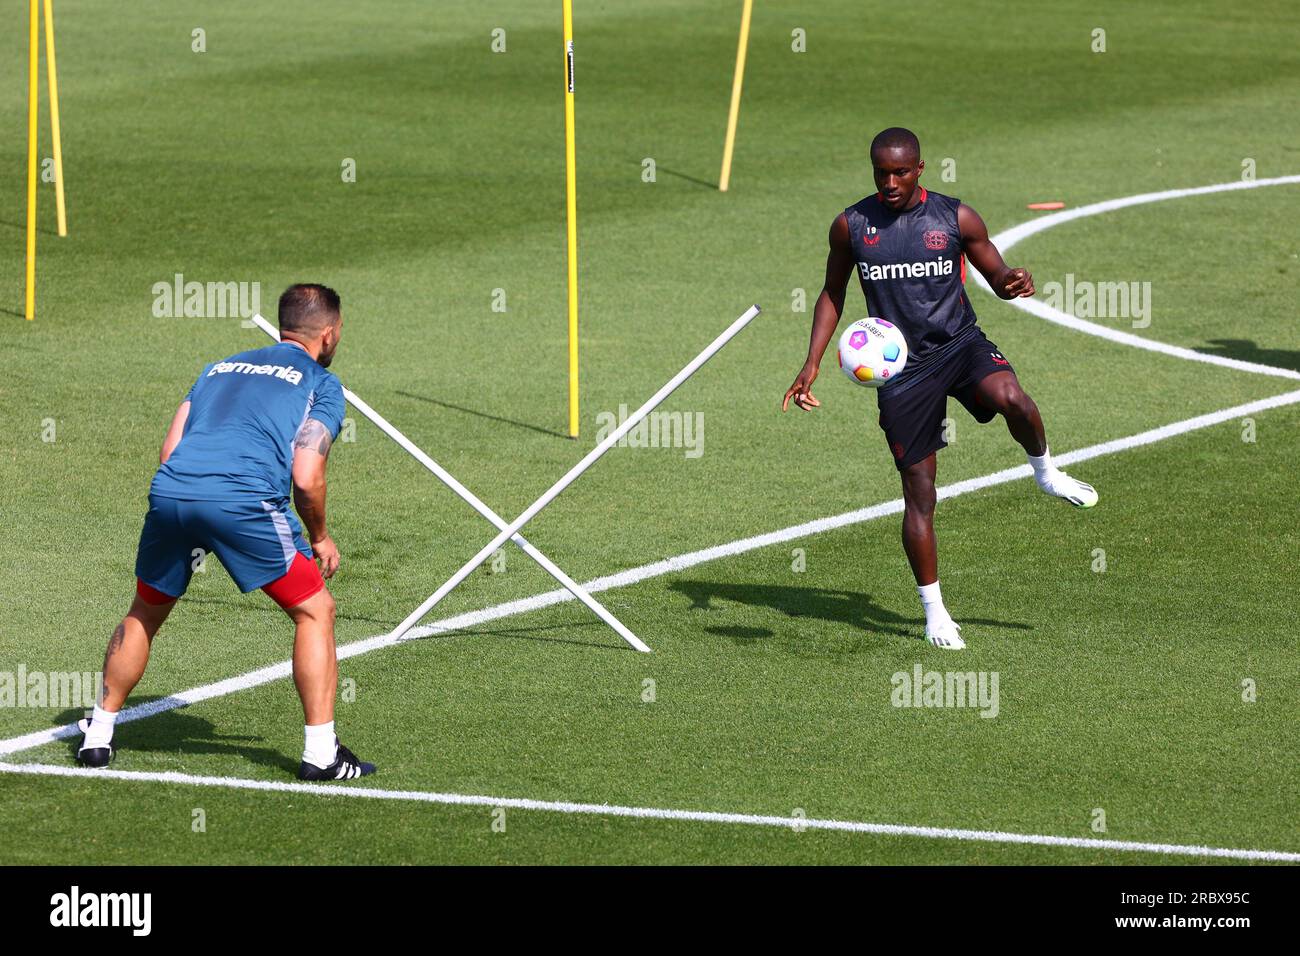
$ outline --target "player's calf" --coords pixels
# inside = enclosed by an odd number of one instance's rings
[[[115,628],[108,642],[103,669],[103,685],[101,695],[90,717],[79,721],[78,726],[84,736],[77,753],[77,761],[86,767],[104,767],[114,758],[116,750],[112,740],[118,712],[142,676],[147,665],[152,640],[174,606],[177,599],[138,580],[136,596],[127,615]]]
[[[304,744],[298,779],[310,781],[341,781],[355,779],[375,772],[375,765],[360,760],[337,739],[334,721],[334,700],[337,688],[337,656],[334,635],[336,604],[314,564],[298,554],[294,567],[283,578],[264,589],[279,603],[295,624],[293,659],[293,676],[304,710]]]
[[[933,646],[946,649],[963,649],[965,645],[959,634],[959,628],[944,605],[937,574],[937,549],[933,526],[933,515],[937,497],[935,488],[936,458],[932,453],[927,458],[903,468],[901,474],[904,495],[903,544],[918,585],[918,592],[926,618],[924,637]]]

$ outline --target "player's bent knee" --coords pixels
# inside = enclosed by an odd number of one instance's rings
[[[932,499],[935,492],[934,475],[928,462],[922,461],[902,468],[901,475],[905,503],[910,505],[915,501],[922,501],[928,498]]]
[[[927,523],[932,519],[936,503],[936,492],[931,482],[928,488],[905,488],[904,495],[904,523],[918,522]]]
[[[144,627],[150,639],[166,619],[178,599],[154,588],[137,578],[137,590],[126,616],[136,618]]]
[[[332,624],[336,615],[336,602],[328,588],[323,587],[304,603],[303,607],[308,608],[313,617],[320,621]]]
[[[1009,384],[997,389],[984,397],[983,404],[993,409],[996,413],[1008,418],[1021,418],[1028,414],[1033,405],[1027,394],[1017,384]]]
[[[319,591],[296,605],[283,608],[286,612],[296,623],[313,622],[318,625],[326,626],[331,632],[336,614],[336,602],[327,588],[322,587]]]
[[[1032,399],[1022,389],[1015,387],[1007,398],[1005,415],[1016,418],[1025,418],[1031,416],[1036,407]]]

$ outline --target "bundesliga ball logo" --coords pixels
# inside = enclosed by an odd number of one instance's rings
[[[838,352],[839,366],[853,383],[874,388],[882,387],[902,370],[907,360],[908,350],[906,341],[898,327],[883,319],[869,317],[850,324],[840,338]]]

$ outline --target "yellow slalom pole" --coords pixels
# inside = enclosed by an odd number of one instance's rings
[[[36,233],[38,82],[39,26],[39,9],[38,0],[30,0],[29,60],[28,159],[26,279],[25,319],[34,320]]]
[[[739,41],[724,150],[719,185],[719,190],[723,192],[728,190],[741,96],[752,9],[752,0],[744,0]]]
[[[576,439],[579,435],[578,292],[576,202],[574,83],[574,62],[571,0],[563,0],[563,25],[565,48],[565,131],[566,187],[568,324],[569,364],[569,436]]]
[[[53,152],[55,175],[57,221],[58,235],[62,237],[67,235],[63,170],[61,146],[57,77],[52,0],[44,0],[45,35]]]

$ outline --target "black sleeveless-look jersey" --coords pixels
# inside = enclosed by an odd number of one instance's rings
[[[976,316],[964,289],[965,267],[957,216],[960,200],[920,188],[921,201],[912,208],[897,213],[884,205],[876,193],[844,210],[858,272],[870,315],[890,321],[902,330],[909,346],[908,363],[888,389],[895,394],[907,390],[923,371],[940,362],[976,332]]]

